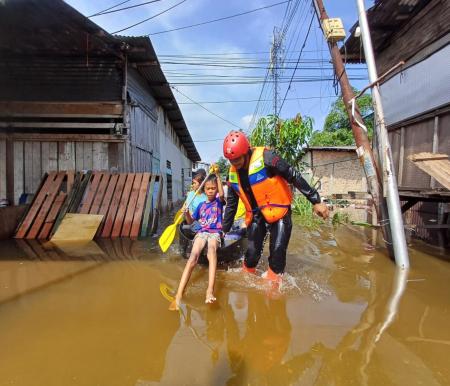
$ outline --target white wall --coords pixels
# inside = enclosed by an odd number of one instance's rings
[[[164,178],[163,205],[167,205],[167,182],[166,178],[167,170],[167,161],[171,161],[172,181],[172,199],[173,203],[183,199],[182,189],[182,168],[185,168],[185,174],[190,169],[192,169],[192,163],[187,156],[187,153],[175,132],[172,128],[162,108],[158,108],[158,115],[157,126],[159,131],[160,145],[160,171]]]

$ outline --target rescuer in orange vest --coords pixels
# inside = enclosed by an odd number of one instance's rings
[[[263,276],[279,284],[286,265],[286,253],[292,229],[291,212],[292,193],[288,184],[292,184],[305,195],[313,205],[313,212],[325,219],[328,217],[328,207],[322,203],[318,192],[305,181],[299,172],[292,167],[272,150],[262,147],[251,148],[248,140],[244,133],[237,131],[231,131],[224,140],[223,149],[224,156],[230,161],[231,165],[229,173],[229,186],[227,198],[227,205],[222,226],[225,233],[231,229],[238,204],[239,197],[244,204],[246,211],[245,221],[248,229],[248,245],[243,265],[245,272],[256,273],[256,268],[262,253],[264,239],[267,231],[270,231],[270,246],[269,269]]]

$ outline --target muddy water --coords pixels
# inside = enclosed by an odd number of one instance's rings
[[[243,276],[238,269],[239,263],[219,269],[217,280],[217,304],[208,307],[203,303],[207,274],[206,268],[198,268],[194,273],[181,313],[167,311],[168,301],[161,295],[160,284],[175,288],[184,266],[174,248],[165,255],[159,254],[155,239],[135,241],[119,240],[94,244],[53,246],[9,241],[0,244],[0,385],[87,385],[296,385],[450,385],[449,359],[450,355],[450,266],[444,252],[434,251],[420,243],[410,248],[412,268],[408,275],[398,272],[382,250],[372,248],[368,236],[358,229],[324,227],[318,232],[308,232],[296,227],[289,247],[287,271],[281,294],[270,289],[262,279]],[[265,258],[261,272],[268,266]]]

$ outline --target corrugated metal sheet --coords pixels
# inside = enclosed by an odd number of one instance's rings
[[[105,58],[59,57],[4,57],[0,62],[0,100],[5,101],[93,101],[121,101],[121,92],[123,81],[123,70],[119,68],[119,64],[116,58]]]
[[[450,66],[449,62],[450,54],[450,46],[447,46],[442,49],[421,62],[408,68],[387,81],[381,86],[381,90],[384,112],[387,125],[392,125],[396,123],[418,115],[444,105],[450,102]]]

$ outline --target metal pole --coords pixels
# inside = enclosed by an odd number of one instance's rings
[[[341,88],[343,101],[345,105],[353,134],[357,148],[357,154],[365,173],[368,185],[369,192],[372,196],[377,216],[378,221],[382,224],[381,228],[388,252],[391,257],[394,257],[394,252],[392,248],[390,230],[388,226],[385,226],[385,221],[388,217],[387,210],[383,197],[381,189],[382,184],[379,170],[374,158],[366,130],[360,125],[363,121],[355,100],[353,91],[347,76],[346,70],[338,47],[336,42],[328,42],[330,53],[332,58],[333,66]],[[320,24],[325,19],[329,19],[322,0],[313,0],[314,7]]]
[[[379,85],[377,82],[372,89],[373,102],[376,121],[376,126],[380,140],[381,147],[380,152],[380,160],[387,187],[387,203],[390,221],[390,227],[396,264],[403,268],[409,268],[409,260],[407,247],[405,238],[403,222],[398,192],[390,145],[385,123],[384,114],[381,101],[381,96],[379,90]],[[356,0],[358,8],[359,20],[366,62],[368,67],[369,81],[374,82],[378,79],[369,28],[364,4],[364,0]]]

